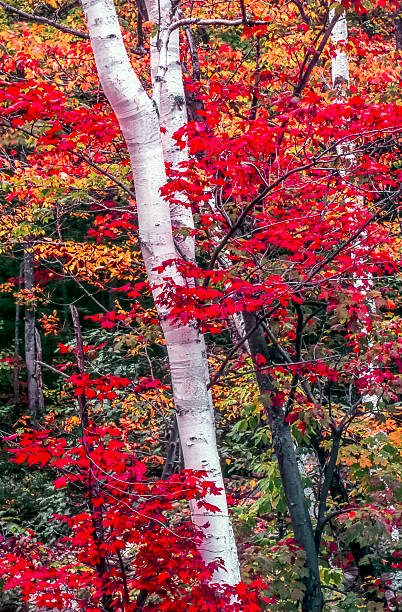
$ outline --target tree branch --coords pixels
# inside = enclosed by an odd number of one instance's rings
[[[107,171],[103,169],[97,164],[94,162],[87,156],[81,153],[74,151],[70,151],[71,154],[85,162],[102,174],[107,177],[124,190],[131,197],[135,199],[135,194],[132,190],[117,179],[113,175]]]
[[[317,266],[313,268],[311,272],[305,280],[294,288],[293,293],[297,293],[311,281],[315,275],[328,265],[340,252],[356,240],[356,239],[366,228],[371,223],[379,217],[382,212],[398,197],[400,190],[394,193],[392,197],[387,196],[382,202],[386,202],[347,240],[342,243],[336,250]],[[269,311],[258,320],[253,328],[245,335],[238,342],[230,351],[216,373],[208,383],[208,390],[214,385],[223,373],[228,363],[239,348],[248,340],[261,324],[269,318],[273,312],[279,308],[279,304],[272,307]],[[228,240],[224,239],[219,246],[219,253]],[[285,350],[281,347],[281,355],[285,355]],[[289,363],[293,363],[292,359]],[[239,217],[243,217],[243,214]],[[236,226],[239,224],[236,222]]]
[[[169,27],[168,34],[169,34],[176,29],[185,26],[193,25],[206,26],[236,26],[245,25],[243,19],[244,18],[234,19],[212,19],[190,18],[185,18],[179,20],[175,22]],[[271,23],[269,21],[259,20],[255,21],[249,20],[247,25],[251,26],[260,25],[268,25]]]
[[[36,361],[37,363],[46,368],[66,378],[70,378],[69,375],[48,364],[44,363],[43,361],[37,360]]]
[[[329,460],[326,468],[324,481],[320,493],[318,513],[316,530],[315,531],[315,542],[318,552],[320,544],[323,528],[325,524],[324,516],[326,511],[328,494],[332,483],[340,447],[342,430],[333,429],[333,442]]]
[[[278,340],[269,327],[266,323],[262,323],[264,331],[266,332],[269,338],[274,345],[278,352],[287,364],[290,365],[303,364],[304,362],[300,360],[299,362],[292,360],[291,356],[280,344]],[[300,387],[302,388],[304,393],[307,398],[311,403],[315,403],[315,399],[313,395],[309,386],[305,380],[299,380]],[[311,362],[306,362],[307,363],[313,363]]]
[[[322,262],[318,266],[314,266],[306,280],[300,284],[297,290],[301,289],[303,285],[311,281],[313,277],[332,261],[332,260],[351,244],[362,234],[368,225],[377,219],[380,215],[383,212],[396,200],[402,189],[400,189],[393,193],[392,196],[387,196],[379,202],[379,204],[384,203],[360,228],[354,232],[350,238],[345,241],[330,255]]]
[[[311,162],[290,170],[284,174],[275,181],[269,185],[266,184],[265,188],[245,207],[243,211],[237,219],[232,225],[230,229],[216,248],[212,256],[209,264],[207,270],[212,270],[218,256],[227,243],[241,225],[254,206],[265,198],[268,194],[271,191],[289,177],[294,174],[311,168],[323,157],[336,147],[337,145],[334,143],[324,151],[315,157]],[[206,277],[203,286],[206,287],[209,283],[209,277]]]
[[[231,350],[228,354],[216,373],[210,381],[207,386],[208,390],[215,384],[222,374],[227,364],[240,347],[248,340],[259,327],[262,323],[265,320],[269,317],[277,310],[279,306],[275,306],[269,310],[269,312],[264,315],[259,319],[256,318],[256,323],[254,327],[249,330],[249,332],[244,335]]]
[[[304,72],[304,74],[300,73],[299,80],[298,84],[294,90],[293,95],[298,96],[302,91],[306,85],[310,77],[311,73],[313,69],[317,63],[324,48],[330,36],[335,25],[339,19],[340,14],[335,15],[324,34],[319,47],[315,51],[309,64]],[[309,53],[307,53],[306,58],[307,58]]]
[[[49,19],[45,17],[29,13],[19,9],[6,3],[2,0],[0,0],[0,6],[2,6],[4,10],[17,15],[22,18],[26,20],[51,26],[61,31],[83,39],[89,40],[89,34],[63,25],[56,21]]]

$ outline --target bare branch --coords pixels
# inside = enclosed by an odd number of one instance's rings
[[[55,28],[61,31],[83,39],[89,40],[89,34],[63,25],[58,22],[39,15],[28,13],[6,3],[2,0],[0,0],[0,6],[2,6],[4,10],[17,15],[25,20],[32,21],[37,23],[41,23]]]
[[[317,63],[326,44],[327,43],[333,29],[340,17],[340,14],[335,15],[325,32],[322,39],[320,44],[314,53],[310,62],[303,74],[301,69],[299,77],[299,81],[298,85],[294,89],[293,95],[299,96],[307,84],[309,80],[311,73],[313,69]],[[308,52],[305,59],[306,60],[310,53]]]
[[[115,177],[113,175],[91,160],[91,158],[83,154],[76,151],[70,151],[71,154],[85,162],[95,169],[100,173],[107,177],[126,192],[130,196],[135,199],[135,193],[128,187],[121,182]]]
[[[48,364],[44,363],[43,361],[37,360],[36,361],[37,363],[46,368],[66,378],[70,378],[69,375]]]
[[[182,27],[191,25],[208,26],[236,26],[245,25],[243,18],[235,19],[212,19],[190,18],[185,18],[177,21],[173,23],[170,27],[168,31],[169,34],[176,29]],[[252,21],[248,20],[248,24],[246,24],[250,26],[261,25],[269,25],[271,22],[262,20]]]
[[[341,431],[334,429],[333,430],[333,438],[331,451],[329,460],[326,466],[324,481],[321,488],[319,499],[319,505],[317,523],[315,534],[315,539],[317,550],[319,550],[323,529],[326,522],[324,517],[327,507],[327,500],[333,479],[340,448],[341,438]]]

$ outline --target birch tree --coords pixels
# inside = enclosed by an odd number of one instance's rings
[[[331,62],[331,68],[332,86],[337,93],[339,102],[345,101],[350,85],[349,57],[343,47],[348,41],[348,27],[346,10],[342,9],[340,16],[335,25],[332,32],[332,41],[334,45],[338,45]],[[356,166],[356,157],[354,152],[352,143],[345,141],[342,145],[338,145],[337,150],[338,154],[342,160],[343,168],[339,171],[344,178],[348,169]],[[372,274],[368,272],[367,277],[364,281],[354,275],[354,285],[362,294],[365,298],[368,290],[373,289],[373,281]],[[363,209],[364,203],[364,199],[360,194],[352,199],[348,197],[350,209],[355,211],[356,220],[358,221],[359,215],[359,211]],[[365,393],[362,399],[364,403],[372,403],[374,407],[378,401],[378,396],[374,393]],[[375,313],[375,302],[371,299],[367,299],[368,308],[371,313]],[[364,231],[360,239],[364,241],[367,239],[367,233]],[[366,336],[368,331],[366,326],[363,326],[362,331]],[[335,15],[335,8],[330,12]]]
[[[186,469],[206,470],[209,478],[221,490],[205,500],[219,509],[212,514],[193,501],[191,505],[192,520],[204,535],[199,552],[206,563],[222,558],[224,567],[215,571],[212,582],[235,584],[239,581],[239,569],[234,537],[229,517],[216,443],[212,398],[208,389],[209,375],[204,339],[195,326],[172,324],[167,310],[158,299],[163,291],[163,276],[170,275],[174,282],[182,286],[186,281],[173,265],[161,275],[156,269],[166,261],[182,256],[190,260],[194,258],[194,241],[188,234],[174,237],[173,226],[184,230],[193,228],[190,210],[183,203],[170,210],[169,205],[161,196],[160,189],[166,182],[165,161],[176,167],[187,153],[180,153],[170,137],[186,119],[186,114],[178,45],[179,39],[178,29],[169,32],[177,11],[170,2],[157,3],[147,0],[147,7],[150,19],[157,23],[158,29],[151,42],[151,65],[154,99],[150,99],[130,64],[112,0],[82,0],[99,77],[104,91],[118,119],[130,156],[133,172],[139,224],[139,239],[146,269],[166,342],[178,425],[184,460]],[[165,135],[161,140],[161,128],[167,129]]]

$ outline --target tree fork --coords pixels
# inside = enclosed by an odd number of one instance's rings
[[[138,213],[139,239],[146,269],[165,339],[169,360],[173,392],[181,443],[186,469],[202,470],[208,473],[208,479],[213,481],[220,492],[207,495],[206,500],[218,509],[212,513],[199,506],[196,499],[190,502],[192,519],[204,536],[198,550],[205,563],[221,558],[225,565],[215,571],[211,583],[236,584],[240,581],[239,565],[234,537],[229,517],[222,473],[217,449],[212,398],[208,389],[209,375],[204,339],[197,329],[190,325],[182,326],[170,323],[169,312],[160,299],[163,289],[163,278],[157,268],[177,257],[172,227],[192,227],[191,211],[184,206],[172,207],[162,198],[160,190],[167,180],[165,166],[169,154],[171,163],[176,164],[176,152],[164,138],[164,146],[161,140],[161,121],[167,121],[171,130],[177,119],[172,113],[184,118],[178,122],[177,128],[186,121],[186,116],[169,85],[164,92],[167,76],[172,71],[172,81],[182,90],[182,77],[177,65],[178,39],[171,37],[162,55],[156,47],[152,47],[151,70],[156,91],[152,102],[133,69],[126,52],[113,0],[82,0],[99,77],[104,91],[115,113],[127,145],[132,164]],[[187,237],[179,243],[188,260],[193,260],[194,240]],[[167,272],[181,286],[187,281],[173,264]],[[167,34],[166,16],[171,7],[165,3],[160,5],[163,30]],[[158,12],[158,6],[148,2],[149,17]],[[165,107],[172,99],[175,103],[174,109]],[[160,67],[162,80],[156,79]]]

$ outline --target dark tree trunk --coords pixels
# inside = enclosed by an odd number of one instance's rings
[[[42,391],[40,384],[40,364],[37,363],[37,345],[35,323],[34,289],[35,285],[34,272],[33,252],[26,248],[24,252],[23,266],[24,274],[24,282],[26,294],[25,319],[25,359],[27,371],[28,397],[29,411],[33,422],[37,421],[43,412],[44,403]]]
[[[396,50],[398,51],[402,51],[402,15],[401,4],[398,9],[399,10],[396,10],[393,17],[394,23],[395,36]]]
[[[162,473],[162,479],[165,480],[169,478],[174,472],[177,453],[178,448],[180,444],[178,426],[176,416],[173,422],[167,447],[167,453]]]
[[[43,391],[42,370],[41,366],[42,360],[42,349],[40,335],[37,328],[35,326],[35,338],[36,360],[36,377],[38,388],[38,408],[39,414],[44,414],[44,400]]]
[[[145,0],[136,0],[137,10],[137,51],[144,54],[146,53],[144,46],[144,41],[143,22],[148,20],[148,15]]]
[[[19,383],[20,363],[20,324],[21,312],[20,303],[18,299],[16,302],[15,324],[14,337],[14,359],[13,382],[14,400],[14,404],[17,405],[19,401],[19,395],[20,387]],[[19,282],[18,289],[20,292],[21,288],[23,275],[23,263],[21,263],[19,271]]]
[[[277,402],[276,389],[269,375],[256,369],[256,376],[261,395],[261,399],[271,432],[273,445],[278,463],[285,496],[296,541],[304,549],[306,556],[306,566],[310,574],[304,579],[306,590],[302,606],[303,612],[321,612],[323,605],[318,562],[318,556],[311,521],[309,514],[289,425],[285,421],[285,416],[281,405]],[[249,338],[250,351],[254,362],[259,354],[265,357],[266,361],[270,362],[268,347],[261,327],[258,327]],[[256,326],[256,318],[254,313],[243,313],[246,333],[250,333]]]

